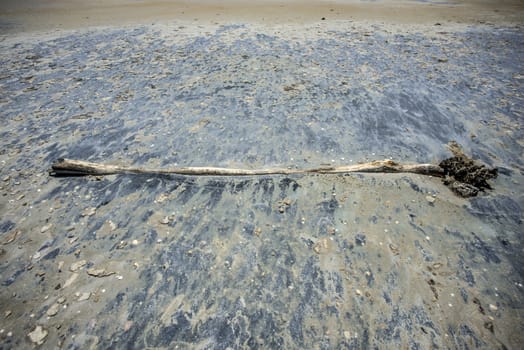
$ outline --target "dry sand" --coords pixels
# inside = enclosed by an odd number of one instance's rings
[[[329,21],[336,20],[369,21],[389,23],[418,24],[433,24],[437,22],[470,23],[523,23],[524,2],[518,0],[496,1],[477,0],[457,1],[320,1],[278,1],[237,1],[143,1],[121,0],[97,1],[65,0],[9,0],[0,2],[0,29],[5,32],[36,31],[82,28],[94,26],[108,26],[155,23],[175,20],[201,23],[255,22],[268,25],[288,23],[300,24],[317,22],[324,18]]]

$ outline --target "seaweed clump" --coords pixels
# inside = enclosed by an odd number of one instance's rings
[[[460,196],[466,198],[475,196],[481,191],[492,188],[488,181],[497,177],[498,173],[497,168],[490,168],[473,160],[463,153],[462,149],[456,142],[451,141],[449,147],[454,156],[444,160],[439,165],[444,171],[444,175],[443,183],[447,186],[455,193]]]

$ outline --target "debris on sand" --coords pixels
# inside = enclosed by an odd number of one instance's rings
[[[480,164],[463,153],[462,148],[454,141],[449,142],[449,149],[454,155],[453,157],[443,160],[439,165],[444,171],[445,176],[442,182],[447,186],[455,193],[460,196],[466,198],[476,196],[479,191],[493,188],[487,181],[497,177],[498,173],[497,168],[489,168],[482,164]]]

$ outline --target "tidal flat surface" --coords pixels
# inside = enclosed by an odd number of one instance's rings
[[[199,26],[183,23],[57,32],[51,35],[3,37],[0,46],[0,284],[0,338],[4,349],[25,348],[40,344],[45,348],[198,348],[202,349],[253,348],[421,348],[518,348],[524,341],[523,312],[523,130],[524,34],[519,26],[427,26],[363,25],[344,21],[304,26],[213,25]],[[213,166],[255,168],[274,166],[309,167],[326,164],[341,165],[386,158],[404,162],[438,162],[450,154],[445,144],[453,140],[461,144],[468,155],[500,170],[493,189],[469,200],[456,197],[438,178],[401,174],[238,177],[195,177],[122,175],[97,178],[52,178],[46,172],[54,160],[61,157],[115,164],[153,167],[186,166]]]

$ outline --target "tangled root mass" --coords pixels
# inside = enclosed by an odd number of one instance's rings
[[[459,145],[454,142],[450,143],[450,150],[454,153],[454,157],[443,160],[439,165],[444,171],[445,176],[443,182],[457,194],[463,197],[469,197],[476,196],[481,191],[492,188],[488,181],[497,177],[498,173],[497,168],[489,168],[484,165],[479,163],[465,155]]]

